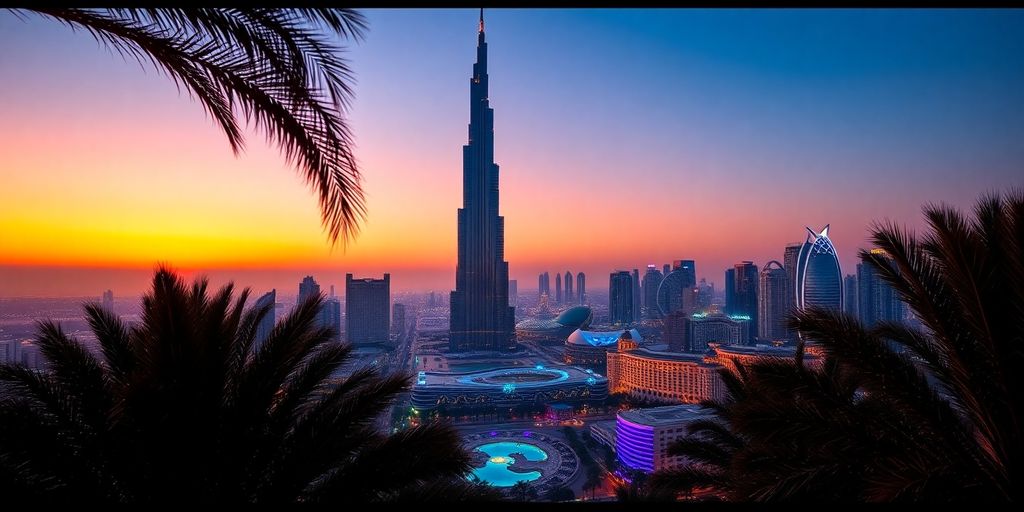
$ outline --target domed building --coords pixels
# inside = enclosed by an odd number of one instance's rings
[[[566,364],[588,367],[605,371],[607,352],[616,350],[616,344],[620,337],[627,336],[637,343],[642,342],[642,336],[636,328],[627,330],[603,331],[589,331],[578,329],[573,332],[566,338],[564,355]]]
[[[529,318],[519,322],[516,326],[517,339],[535,341],[542,343],[560,343],[575,330],[588,328],[593,319],[593,313],[590,307],[584,306],[575,306],[564,311],[555,318]]]

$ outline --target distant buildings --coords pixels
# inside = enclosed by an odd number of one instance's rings
[[[573,275],[568,270],[565,274],[564,287],[565,285],[565,301],[567,304],[571,304],[575,302],[575,298],[573,292]]]
[[[509,305],[508,290],[509,281],[508,264],[504,259],[504,218],[499,215],[499,167],[494,161],[494,134],[493,111],[489,105],[487,62],[487,45],[481,21],[478,37],[477,53],[470,85],[470,120],[468,128],[468,143],[462,147],[463,165],[463,203],[457,214],[457,252],[456,285],[450,296],[450,348],[451,352],[509,350],[515,348],[515,308]]]
[[[392,307],[392,331],[400,335],[405,333],[407,323],[406,314],[406,305],[399,303],[395,303]]]
[[[726,304],[725,311],[728,315],[749,317],[748,328],[748,339],[753,340],[757,337],[758,289],[759,278],[757,266],[750,261],[744,261],[737,264],[726,273]]]
[[[785,245],[783,264],[787,274],[787,285],[788,289],[787,298],[787,312],[790,313],[797,307],[797,296],[796,289],[798,284],[797,275],[797,271],[800,251],[803,245],[798,243]],[[787,337],[790,339],[796,339],[796,331],[787,327]]]
[[[706,282],[706,281],[703,277],[697,285],[697,309],[703,311],[707,310],[712,304],[714,297],[714,285]]]
[[[633,312],[633,321],[636,322],[641,320],[641,305],[642,301],[641,294],[641,287],[638,269],[632,269],[632,290]]]
[[[654,319],[661,317],[657,304],[657,295],[658,289],[664,277],[655,265],[648,265],[645,275],[643,276],[642,287],[644,292],[643,297],[644,317]]]
[[[733,315],[698,313],[692,315],[689,319],[689,329],[687,333],[687,338],[689,345],[689,351],[699,353],[706,350],[710,343],[716,343],[732,345],[751,345],[753,340],[749,337],[751,320],[748,316],[740,315]]]
[[[757,339],[768,342],[789,339],[789,330],[787,326],[787,316],[789,312],[789,295],[788,276],[786,270],[782,264],[774,260],[766,264],[759,276],[757,311],[758,332]]]
[[[350,272],[346,277],[346,334],[348,342],[357,345],[385,343],[389,340],[390,324],[390,273],[384,273],[383,279],[361,278],[355,280]]]
[[[861,322],[868,327],[872,327],[883,321],[900,322],[904,320],[906,308],[895,289],[884,281],[872,265],[866,262],[857,265],[858,311]],[[881,260],[894,268],[895,263],[889,255],[882,249],[877,249],[870,250],[870,255]]]
[[[677,352],[690,352],[692,351],[689,341],[689,322],[691,313],[681,310],[677,310],[663,318],[663,339],[668,344],[670,351]]]
[[[555,273],[555,286],[556,290],[555,301],[556,304],[562,304],[562,295],[563,291],[562,286],[562,277],[560,273]]]
[[[678,439],[688,436],[688,425],[695,421],[715,418],[714,411],[693,404],[661,407],[635,409],[619,412],[615,424],[615,450],[618,459],[625,467],[649,473],[679,467],[686,462],[685,457],[668,455],[668,447]]]
[[[586,304],[586,280],[585,275],[582,271],[577,274],[577,291],[580,305]]]
[[[301,304],[312,297],[320,294],[320,286],[314,279],[312,276],[305,276],[299,285],[299,290],[297,298],[297,305]]]
[[[694,288],[696,284],[695,275],[695,263],[691,260],[676,260],[674,269],[664,278],[659,286],[657,294],[657,300],[659,312],[662,317],[682,308],[683,290]]]
[[[858,288],[857,275],[849,274],[844,277],[843,283],[843,291],[844,295],[843,306],[843,311],[854,318],[858,318]],[[861,263],[857,265],[857,271],[860,272]]]
[[[842,311],[843,296],[842,291],[842,276],[836,252],[828,236],[829,226],[827,225],[819,234],[808,228],[808,238],[801,247],[797,260],[796,307],[803,309],[813,306]]]
[[[259,345],[268,337],[275,324],[276,318],[276,288],[259,297],[254,304],[255,309],[267,308],[267,313],[258,324],[254,342]]]
[[[342,332],[342,320],[340,300],[335,296],[330,296],[324,300],[321,310],[317,317],[319,325],[331,329],[333,340],[341,341]]]
[[[584,306],[574,306],[564,311],[556,318],[528,318],[516,324],[517,339],[535,341],[543,344],[564,343],[567,336],[577,329],[587,329],[593,319],[593,313],[590,307]]]
[[[624,270],[614,272],[610,274],[609,296],[609,321],[613,324],[618,324],[623,325],[631,323],[636,319],[635,315],[633,293],[633,280],[630,272]]]
[[[508,292],[509,302],[509,306],[514,307],[518,305],[518,289],[517,280],[510,280],[508,286],[509,294]]]
[[[662,272],[663,276],[668,276],[668,275],[671,271],[671,266],[667,263],[663,265]]]
[[[548,272],[543,272],[545,273],[540,274],[538,280],[538,296],[550,296],[550,277]]]
[[[102,293],[102,302],[101,304],[102,308],[112,313],[114,312],[114,298],[112,290],[108,290]]]

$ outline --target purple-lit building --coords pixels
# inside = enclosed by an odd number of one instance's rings
[[[686,459],[681,456],[670,456],[667,452],[668,448],[674,441],[687,435],[687,426],[694,421],[714,417],[713,411],[694,404],[670,406],[630,410],[617,413],[615,433],[615,449],[619,462],[629,469],[643,471],[648,473],[680,466]]]

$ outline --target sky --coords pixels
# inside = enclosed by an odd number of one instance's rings
[[[844,273],[852,273],[872,220],[892,220],[920,231],[922,204],[941,201],[966,209],[981,195],[1024,183],[1024,10],[761,10],[491,9],[486,12],[491,104],[495,112],[495,159],[501,168],[501,203],[510,273],[522,294],[536,288],[538,272],[587,272],[589,290],[606,288],[610,271],[694,258],[698,275],[721,286],[724,269],[736,262],[782,260],[783,247],[828,224]],[[478,10],[366,10],[370,32],[345,53],[358,77],[350,116],[369,214],[355,242],[332,248],[321,227],[316,199],[284,158],[257,133],[249,132],[246,152],[236,158],[215,123],[168,78],[102,47],[88,35],[47,19],[0,13],[0,296],[96,296],[109,287],[122,297],[145,291],[154,266],[162,261],[191,274],[294,295],[301,277],[311,273],[325,289],[333,283],[343,294],[345,272],[366,277],[391,272],[393,290],[449,290],[454,286],[457,208],[461,205],[461,146],[466,143]]]

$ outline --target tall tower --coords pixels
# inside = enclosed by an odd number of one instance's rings
[[[573,297],[573,277],[571,272],[567,271],[565,275],[564,285],[565,287],[565,301],[568,305],[574,302]]]
[[[664,277],[654,264],[648,266],[642,282],[643,296],[643,305],[645,309],[645,317],[655,319],[661,317],[657,304],[657,297],[658,289]]]
[[[579,299],[579,304],[583,306],[586,302],[586,278],[584,272],[579,272],[577,275],[577,292]]]
[[[774,260],[767,263],[760,273],[757,304],[758,336],[759,340],[768,341],[785,340],[789,336],[787,324],[789,297],[788,277],[786,270],[782,264]]]
[[[614,272],[610,274],[609,296],[609,319],[612,324],[618,324],[623,325],[632,323],[635,317],[633,307],[634,303],[633,296],[633,284],[632,275],[627,271],[623,270]]]
[[[819,234],[806,227],[808,236],[798,255],[796,285],[796,300],[795,307],[801,309],[816,306],[836,310],[842,310],[843,302],[843,279],[836,252],[828,235],[829,224]]]
[[[509,350],[515,348],[514,307],[508,306],[508,264],[504,259],[504,219],[499,214],[499,166],[494,163],[493,132],[493,110],[489,107],[488,92],[487,57],[483,17],[481,10],[476,61],[470,83],[471,102],[467,144],[463,146],[463,207],[458,210],[458,262],[456,272],[456,289],[451,293],[450,322],[450,350],[454,352],[482,350]]]
[[[555,285],[556,289],[555,294],[555,303],[562,303],[562,294],[563,290],[562,285],[562,278],[561,274],[556,272],[555,277]]]
[[[632,310],[633,315],[632,322],[640,321],[641,317],[640,313],[641,311],[641,289],[639,273],[638,269],[632,269],[632,299],[633,303]]]

